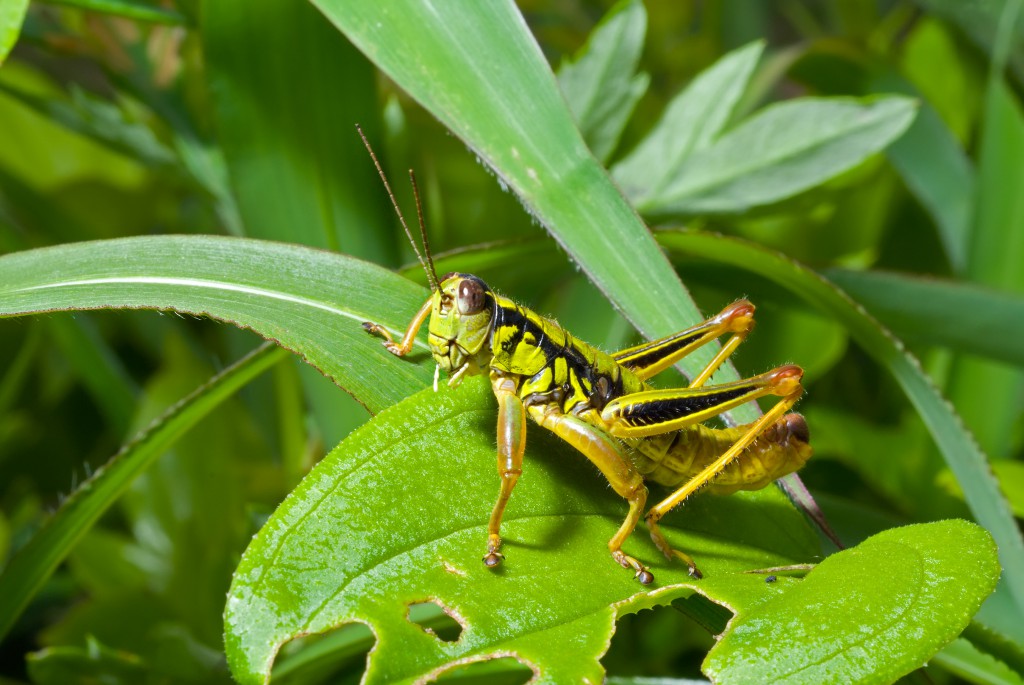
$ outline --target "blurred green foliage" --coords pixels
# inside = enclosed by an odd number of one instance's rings
[[[625,4],[523,1],[519,7],[558,79],[588,143],[653,226],[722,233],[779,251],[828,276],[904,340],[978,441],[1018,518],[1024,505],[1024,373],[1020,337],[1024,313],[1024,135],[1021,2],[1013,0],[651,1]],[[0,0],[0,254],[88,240],[171,233],[249,236],[335,250],[395,269],[413,258],[352,126],[358,121],[378,147],[403,207],[413,206],[404,170],[416,169],[435,253],[500,242],[438,260],[474,274],[607,350],[637,338],[633,327],[573,265],[574,247],[566,255],[462,143],[374,67],[312,4],[182,0],[153,6],[140,0],[67,0],[50,4]],[[162,455],[79,541],[0,641],[0,682],[230,683],[221,633],[225,594],[246,543],[310,467],[370,414],[308,366],[289,359],[223,402]],[[27,544],[65,497],[152,420],[258,345],[252,333],[194,318],[120,311],[0,319],[0,566]],[[857,345],[853,327],[809,305],[763,274],[675,249],[667,237],[668,254],[702,310],[712,311],[745,294],[759,305],[757,333],[735,357],[741,371],[752,374],[790,360],[805,367],[808,393],[800,406],[811,427],[817,455],[801,474],[842,539],[850,545],[897,524],[976,516],[963,497],[979,485],[950,470],[913,405],[890,375]],[[803,142],[817,135],[829,163],[841,152],[827,147],[846,110],[810,110],[772,124],[771,113],[837,95],[902,106],[884,93],[913,97],[917,114],[891,124],[891,138],[845,163],[766,167],[755,183],[734,183],[736,161],[763,141],[792,141],[780,157],[799,161]],[[696,677],[714,638],[691,618],[710,606],[625,615],[602,662],[612,676]],[[982,608],[967,632],[929,661],[932,682],[1022,682],[1024,614],[1004,581]],[[356,682],[373,637],[348,629],[288,644],[279,658],[274,682]],[[729,73],[695,120],[709,132],[685,143],[658,130],[674,99],[712,66]],[[465,673],[465,678],[525,680],[516,664],[496,662],[494,672]],[[690,170],[658,188],[639,179],[676,171],[690,159]],[[364,373],[374,379],[394,373],[385,363]],[[708,168],[726,181],[704,185]],[[704,621],[720,630],[726,615]]]

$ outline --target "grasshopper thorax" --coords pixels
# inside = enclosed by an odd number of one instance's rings
[[[466,373],[474,373],[487,365],[491,353],[489,343],[495,303],[494,294],[482,280],[473,275],[458,273],[449,273],[442,277],[434,296],[429,326],[428,342],[434,358],[438,365],[449,374],[456,374],[460,377]]]

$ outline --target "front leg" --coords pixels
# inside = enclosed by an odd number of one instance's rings
[[[433,294],[420,308],[409,324],[400,343],[395,343],[390,333],[381,325],[368,321],[362,323],[362,327],[369,333],[385,338],[383,345],[388,351],[397,356],[402,357],[411,351],[418,331],[431,313],[434,299]]]
[[[488,526],[487,554],[483,558],[485,565],[492,568],[498,566],[505,557],[500,551],[501,543],[500,530],[501,520],[508,501],[522,471],[523,456],[525,448],[526,426],[526,408],[516,393],[517,387],[515,380],[496,371],[491,371],[492,388],[497,399],[499,408],[497,428],[497,467],[501,482],[500,494],[492,512]]]

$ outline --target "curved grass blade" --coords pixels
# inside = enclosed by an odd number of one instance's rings
[[[431,369],[419,364],[393,364],[394,358],[359,326],[362,321],[374,320],[398,332],[426,298],[426,290],[379,267],[352,258],[297,246],[224,237],[162,236],[79,243],[0,256],[0,317],[69,310],[123,308],[168,310],[197,316],[205,316],[246,328],[293,351],[355,397],[373,413],[431,384]],[[370,377],[365,370],[392,364],[387,374]]]
[[[785,287],[801,299],[830,314],[845,325],[851,336],[879,363],[887,368],[900,385],[930,431],[944,459],[962,487],[968,505],[978,522],[990,532],[997,542],[1005,579],[1019,607],[1024,608],[1024,542],[1005,498],[1001,493],[984,455],[953,410],[903,345],[846,294],[814,272],[779,254],[743,241],[710,234],[679,231],[666,231],[659,234],[659,240],[666,248],[729,264],[756,273]]]
[[[946,346],[956,350],[983,356],[1024,367],[1024,347],[1018,343],[1024,339],[1024,296],[985,288],[967,283],[914,277],[902,274],[873,271],[852,271],[829,268],[823,275],[861,303],[899,338]],[[950,325],[950,312],[956,312],[956,325]]]
[[[341,0],[314,0],[314,4],[375,64],[473,149],[515,193],[621,312],[646,336],[652,340],[703,318],[643,223],[587,149],[544,57],[512,1],[478,3],[429,3],[416,0],[382,3],[352,3]],[[680,364],[691,376],[710,361],[717,348],[708,344]],[[748,404],[731,413],[740,422],[756,419],[756,410]],[[724,381],[739,378],[730,364],[717,377]]]
[[[24,608],[82,536],[117,499],[137,476],[162,454],[184,433],[239,389],[274,364],[288,356],[283,349],[266,344],[227,369],[174,407],[94,474],[66,500],[40,531],[11,560],[0,576],[0,640],[5,635]]]

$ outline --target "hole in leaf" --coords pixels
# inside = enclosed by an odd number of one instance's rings
[[[322,634],[297,637],[283,645],[274,663],[272,681],[276,683],[332,682],[349,682],[351,674],[363,674],[369,653],[377,641],[369,627],[362,623],[349,623]]]
[[[642,676],[652,678],[682,677],[703,680],[699,665],[716,641],[706,626],[724,624],[731,614],[725,609],[695,594],[693,604],[688,604],[690,598],[677,600],[670,606],[662,606],[622,616],[616,621],[616,629],[607,652],[601,660],[609,676],[629,677]],[[694,617],[701,613],[700,620]]]
[[[462,624],[453,617],[453,611],[445,607],[436,601],[409,604],[408,617],[409,621],[419,626],[425,631],[446,642],[453,642],[458,640],[464,628]]]
[[[535,675],[532,669],[512,657],[498,658],[475,662],[454,668],[441,674],[435,682],[453,682],[457,681],[459,685],[520,685],[527,682]]]

